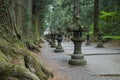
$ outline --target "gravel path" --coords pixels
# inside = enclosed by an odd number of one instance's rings
[[[70,56],[66,53],[72,53],[73,51],[72,49],[73,45],[72,43],[64,42],[63,45],[65,52],[63,53],[54,53],[55,48],[49,48],[51,47],[47,44],[49,43],[45,43],[44,42],[43,47],[41,50],[41,54],[37,54],[38,58],[46,65],[48,66],[51,71],[52,69],[53,75],[54,73],[54,78],[50,79],[51,80],[120,80],[120,75],[118,74],[113,75],[115,74],[110,75],[112,74],[109,75],[107,72],[107,75],[93,74],[97,72],[99,73],[99,70],[97,71],[96,72],[97,68],[95,67],[96,66],[92,67],[89,65],[91,64],[89,58],[86,57],[87,60],[89,60],[88,64],[84,66],[74,66],[68,65],[68,61],[70,58]],[[93,50],[91,48],[91,47],[89,49]],[[119,68],[120,70],[120,66],[118,66]],[[84,50],[86,49],[85,47]],[[87,51],[82,51],[85,52]],[[98,64],[97,66],[99,66]],[[83,46],[84,48],[84,45]]]

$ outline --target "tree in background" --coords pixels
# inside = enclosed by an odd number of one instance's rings
[[[94,0],[94,37],[97,36],[97,32],[99,31],[98,25],[99,27],[99,6],[98,8],[99,4],[99,0]]]

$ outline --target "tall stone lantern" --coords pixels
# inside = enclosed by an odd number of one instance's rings
[[[86,64],[86,60],[84,59],[84,55],[82,54],[81,47],[83,41],[82,36],[82,32],[86,31],[85,30],[82,26],[80,20],[80,16],[77,16],[74,22],[68,29],[68,31],[73,32],[73,37],[71,39],[74,44],[74,51],[72,55],[71,54],[71,59],[69,60],[69,64],[72,65],[78,66],[81,65],[85,65]]]
[[[57,36],[56,40],[57,39],[58,44],[55,50],[55,52],[64,52],[63,48],[61,44],[63,39],[63,33],[59,27],[58,29]]]
[[[80,15],[79,11],[80,13],[79,9],[80,5],[79,7],[79,0],[75,0],[74,2],[74,6],[73,11],[74,11],[73,18],[73,23],[68,29],[69,32],[73,32],[73,37],[71,39],[74,44],[74,51],[72,55],[71,54],[71,59],[69,60],[69,64],[72,65],[77,66],[81,65],[85,65],[86,64],[86,60],[84,59],[84,55],[82,54],[81,47],[83,41],[82,37],[82,33],[83,31],[84,33],[85,29],[82,25],[81,23],[79,13]]]

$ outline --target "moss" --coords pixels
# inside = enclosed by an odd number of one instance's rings
[[[37,76],[29,71],[29,70],[22,66],[18,65],[16,65],[7,63],[5,64],[0,65],[0,70],[1,68],[0,73],[0,79],[4,79],[9,77],[12,76],[22,78],[20,77],[24,78],[27,78],[31,80],[40,80]]]
[[[84,59],[70,59],[69,62],[70,66],[71,65],[77,66],[86,65],[86,60]]]
[[[29,65],[30,63],[35,70],[35,74],[38,75],[41,80],[47,80],[48,77],[52,77],[53,76],[51,72],[43,65],[41,64],[43,63],[39,63],[41,62],[37,59],[35,57],[32,53],[27,50],[27,52],[29,55],[28,54],[29,58],[28,59]]]
[[[12,77],[16,79],[17,78],[21,80],[27,80],[24,78],[27,78],[29,80],[48,80],[48,78],[52,76],[52,73],[46,68],[45,67],[45,66],[41,64],[39,60],[37,59],[36,58],[33,53],[23,46],[22,46],[17,43],[12,44],[7,42],[3,40],[0,40],[0,80],[4,79],[2,80],[4,80],[10,77]],[[29,56],[29,57],[26,62],[26,59],[25,61],[25,56]],[[29,66],[30,64],[30,67],[26,67],[25,63],[26,64],[27,63]]]
[[[0,62],[5,63],[7,62],[7,58],[0,50]]]
[[[36,44],[34,44],[36,43],[29,40],[27,42],[26,40],[26,45],[28,49],[33,51],[34,50],[41,52],[40,51],[40,46]]]

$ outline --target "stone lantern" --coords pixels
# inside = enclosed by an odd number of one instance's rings
[[[90,35],[88,33],[86,36],[86,45],[90,45]]]
[[[67,29],[69,32],[73,32],[73,37],[71,39],[74,44],[74,51],[72,55],[71,54],[71,59],[69,60],[69,64],[72,65],[78,66],[81,65],[85,65],[86,64],[86,60],[84,59],[84,55],[82,54],[81,47],[83,41],[82,36],[82,32],[86,31],[85,30],[85,29],[81,24],[80,20],[80,16],[76,16],[72,25]]]
[[[49,45],[51,44],[51,40],[50,33],[49,33],[45,35],[45,37],[46,41],[50,44]]]
[[[70,34],[67,35],[68,39],[68,42],[72,41],[70,39]]]
[[[58,29],[57,36],[56,40],[57,39],[58,44],[55,50],[55,52],[64,52],[63,48],[61,44],[63,39],[63,33],[59,27]]]
[[[104,48],[104,46],[102,40],[103,40],[102,36],[102,32],[100,30],[97,34],[97,38],[98,42],[96,46],[96,48]]]
[[[51,41],[50,45],[51,43],[51,48],[55,48],[56,46],[56,41],[55,43],[56,36],[56,32],[55,31],[51,31],[50,38],[51,36]]]

